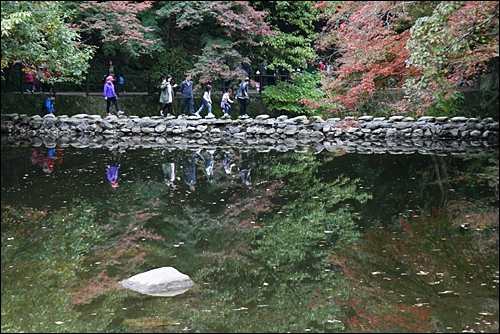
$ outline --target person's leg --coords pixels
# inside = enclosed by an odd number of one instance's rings
[[[203,155],[201,153],[199,149],[197,152],[196,150],[197,155],[204,161],[205,164],[205,159]]]
[[[190,109],[190,114],[193,115],[194,115],[194,103],[193,98],[191,98],[189,99]]]
[[[212,105],[211,104],[207,102],[207,104],[208,114],[212,114]]]
[[[204,101],[203,99],[202,104],[198,110],[197,109],[196,114],[200,114],[203,109],[205,105],[205,99]]]
[[[181,113],[181,115],[184,115],[185,114],[184,111],[188,102],[188,99],[186,98],[182,98]]]
[[[167,103],[167,116],[171,116],[172,114],[172,103]]]
[[[112,100],[116,109],[117,115],[119,111],[120,111],[116,97],[114,98],[112,98]]]
[[[247,100],[245,99],[238,99],[240,103],[240,116],[242,116],[246,114],[246,106]]]
[[[106,100],[107,106],[107,110],[106,108],[107,114],[108,115],[110,115],[110,110],[111,100],[109,98]]]

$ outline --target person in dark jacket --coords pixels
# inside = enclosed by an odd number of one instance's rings
[[[190,115],[194,115],[194,108],[193,87],[193,83],[191,80],[191,74],[187,73],[186,75],[186,79],[181,83],[179,91],[182,95],[181,114],[181,116],[185,116],[184,110],[189,103],[189,107]]]
[[[240,104],[240,117],[242,118],[246,118],[250,117],[246,114],[246,110],[249,99],[248,90],[248,84],[250,80],[248,77],[244,77],[246,78],[240,83],[237,95],[237,98]]]
[[[183,152],[184,172],[184,182],[188,185],[190,190],[193,191],[195,190],[196,178],[196,152],[191,152],[191,160],[190,162],[186,154],[186,153],[185,149]]]

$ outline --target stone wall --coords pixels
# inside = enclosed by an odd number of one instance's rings
[[[318,117],[301,116],[293,118],[282,116],[273,119],[267,115],[260,115],[255,118],[237,119],[198,118],[194,116],[176,118],[124,116],[111,116],[104,118],[98,115],[79,114],[71,117],[48,115],[43,117],[12,114],[2,114],[1,127],[3,145],[21,145],[26,142],[33,145],[60,146],[71,145],[77,147],[105,146],[116,145],[124,147],[136,146],[149,147],[194,147],[199,146],[222,147],[241,147],[282,150],[308,148],[365,152],[395,151],[406,152],[453,152],[498,150],[498,123],[490,117],[482,120],[462,117],[423,117],[417,120],[410,117],[394,116],[388,119],[365,116],[358,118],[348,117],[344,119],[334,118],[324,120]]]
[[[63,115],[72,116],[83,113],[93,115],[100,115],[105,118],[106,112],[106,102],[101,93],[91,93],[95,95],[86,96],[83,92],[73,92],[71,93],[59,93],[55,102],[55,115]],[[38,115],[42,115],[40,110],[42,104],[50,95],[46,94],[12,93],[1,93],[1,110],[2,114],[25,114],[29,116]],[[149,116],[155,116],[159,115],[160,106],[158,93],[150,96],[145,94],[133,93],[127,93],[120,96],[118,100],[119,106],[127,115],[132,115],[140,117]],[[262,101],[261,96],[253,91],[251,93],[252,99],[252,103],[247,109],[249,115],[266,114],[270,114],[269,110]],[[220,117],[223,113],[219,105],[223,95],[219,92],[212,92],[213,112]],[[180,113],[182,99],[181,94],[177,94],[173,102],[172,108],[176,115]],[[196,93],[194,96],[194,105],[197,110],[202,104],[202,94]],[[239,105],[236,100],[232,107],[231,113],[239,114]],[[111,105],[111,111],[115,111],[114,105]]]

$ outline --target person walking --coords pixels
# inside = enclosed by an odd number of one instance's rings
[[[250,80],[249,77],[245,77],[243,81],[240,83],[237,95],[237,98],[240,104],[240,118],[244,119],[249,117],[246,113],[247,104],[249,100],[248,91],[248,84]]]
[[[206,117],[209,118],[214,118],[214,116],[212,112],[212,102],[211,97],[212,85],[208,84],[206,87],[202,100],[202,106],[197,110],[196,114],[200,119],[201,117],[200,113],[204,108],[208,108],[208,113]]]
[[[180,91],[182,95],[181,114],[184,118],[185,114],[184,111],[187,105],[189,104],[189,109],[190,115],[194,115],[194,110],[193,89],[193,83],[191,80],[191,75],[192,74],[188,73],[186,75],[186,79],[181,83],[179,91]]]
[[[108,76],[112,76],[114,80],[115,77],[116,72],[117,74],[117,70],[113,62],[113,61],[110,60],[109,63],[107,74]]]
[[[107,103],[107,116],[111,116],[110,109],[110,105],[112,101],[116,109],[116,114],[119,115],[123,114],[124,112],[120,110],[119,105],[118,107],[117,96],[115,90],[114,84],[113,83],[114,79],[111,75],[106,78],[106,82],[104,86],[103,93],[105,99]]]
[[[231,107],[232,106],[228,103],[234,103],[234,102],[230,97],[232,91],[230,88],[225,94],[224,92],[221,102],[221,108],[222,108],[224,113],[222,117],[223,118],[228,118],[230,119],[231,117],[228,112]]]
[[[35,91],[35,70],[33,66],[31,66],[27,68],[25,72],[25,82],[28,83],[27,92],[32,93],[36,92]]]
[[[125,94],[126,92],[124,88],[124,79],[122,74],[119,74],[118,77],[118,82],[119,88],[118,90],[120,94]]]
[[[161,105],[160,111],[160,115],[164,117],[164,110],[167,109],[167,117],[171,117],[172,115],[172,106],[174,94],[173,89],[177,87],[177,84],[174,84],[173,87],[171,83],[172,77],[170,74],[162,81],[160,88],[161,88],[160,100],[159,101]]]
[[[47,98],[44,103],[43,106],[43,114],[45,115],[49,114],[53,114],[54,110],[54,101],[56,100],[56,96],[55,95],[51,95],[53,96]]]
[[[41,66],[39,66],[37,72],[35,76],[35,92],[37,87],[39,88],[39,92],[42,93],[43,93],[43,87],[44,71],[43,73],[44,68]]]

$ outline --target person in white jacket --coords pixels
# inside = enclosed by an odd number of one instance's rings
[[[196,115],[201,118],[200,112],[205,108],[209,109],[208,110],[208,114],[207,117],[213,117],[212,110],[212,104],[211,95],[212,85],[208,84],[206,87],[203,97],[202,102],[202,106],[197,110]]]
[[[225,94],[224,92],[221,102],[221,108],[222,108],[224,113],[222,117],[223,118],[231,118],[231,117],[228,112],[231,107],[230,103],[234,103],[234,102],[230,97],[232,91],[230,88]]]

